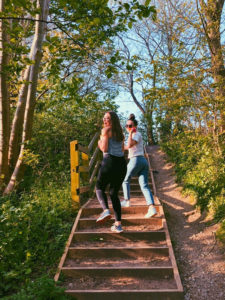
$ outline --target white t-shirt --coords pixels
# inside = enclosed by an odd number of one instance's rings
[[[142,135],[137,131],[136,133],[132,133],[132,139],[136,141],[138,143],[136,144],[130,148],[128,150],[128,158],[131,158],[137,156],[144,156],[143,143]]]

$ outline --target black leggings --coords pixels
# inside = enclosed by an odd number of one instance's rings
[[[103,160],[102,160],[100,168],[97,179],[96,188],[96,194],[99,201],[103,209],[109,209],[108,204],[107,196],[106,195],[105,190],[108,184],[110,184],[109,193],[112,203],[114,211],[116,221],[121,221],[121,206],[120,201],[118,197],[118,193],[122,183],[126,175],[127,167],[126,161],[124,157],[118,157],[108,154],[104,154]]]

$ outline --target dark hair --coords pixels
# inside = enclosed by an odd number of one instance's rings
[[[112,137],[114,137],[116,141],[122,141],[124,140],[124,136],[120,122],[118,115],[113,111],[109,111],[106,113],[109,113],[111,117],[112,131]]]
[[[135,127],[136,126],[138,125],[138,121],[135,119],[135,115],[134,114],[130,114],[129,118],[127,119],[133,121]]]

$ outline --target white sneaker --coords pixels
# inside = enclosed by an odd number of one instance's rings
[[[144,217],[145,218],[150,218],[156,215],[157,213],[157,212],[154,206],[152,205],[150,205],[147,213]]]
[[[130,207],[130,201],[128,200],[125,200],[121,201],[121,207]]]

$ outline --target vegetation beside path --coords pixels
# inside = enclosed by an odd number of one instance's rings
[[[184,193],[188,195],[192,195],[195,200],[197,206],[202,212],[205,211],[211,215],[212,222],[217,222],[221,224],[220,228],[217,232],[217,239],[225,246],[225,177],[225,149],[224,145],[215,143],[213,137],[209,135],[204,135],[199,132],[193,130],[185,131],[173,135],[169,140],[162,143],[163,150],[168,154],[169,158],[174,164],[175,171],[177,176],[177,180],[184,188]]]

